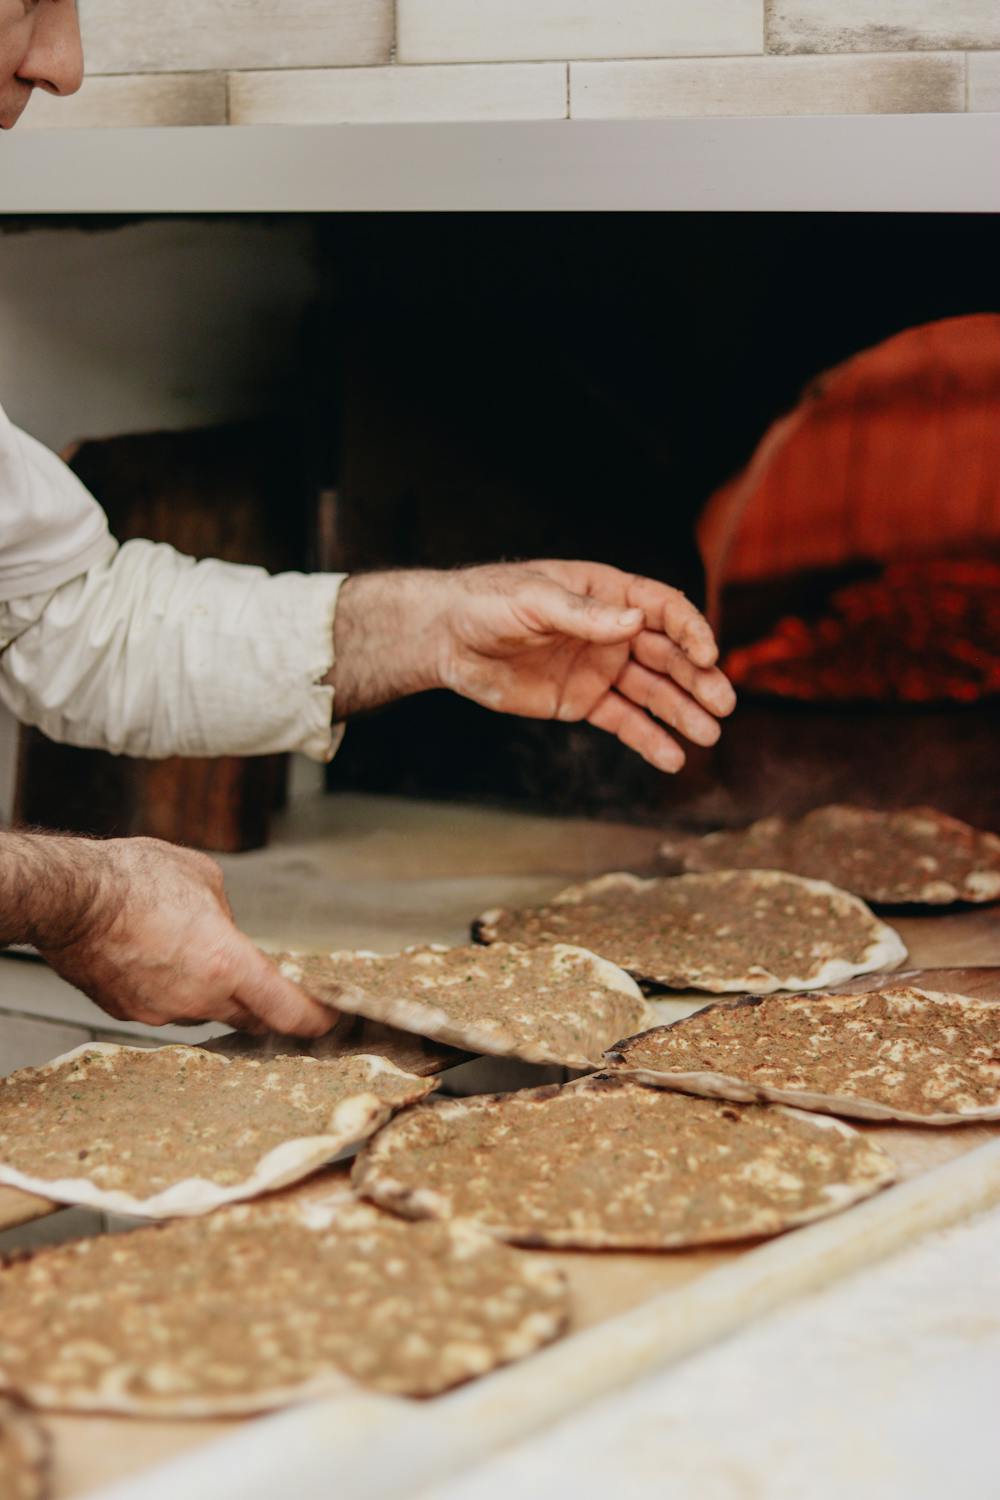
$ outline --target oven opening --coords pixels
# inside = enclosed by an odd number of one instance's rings
[[[276,566],[334,569],[437,567],[537,556],[588,557],[666,580],[707,604],[741,700],[717,747],[691,750],[683,773],[668,778],[589,727],[504,718],[445,694],[423,694],[353,722],[327,774],[327,788],[479,802],[698,829],[845,800],[875,807],[927,802],[985,827],[998,821],[995,761],[1000,675],[1000,324],[995,285],[1000,223],[991,215],[647,214],[422,215],[296,215],[269,224],[307,247],[303,292],[276,317],[235,277],[225,292],[254,361],[281,349],[268,395],[232,421],[156,432],[133,429],[75,445],[71,461],[109,509],[119,535],[148,535],[193,552]],[[284,762],[138,762],[51,745],[33,730],[21,735],[16,813],[23,821],[98,833],[149,832],[230,850],[262,844],[287,780]],[[237,215],[196,220],[201,237],[233,231]]]

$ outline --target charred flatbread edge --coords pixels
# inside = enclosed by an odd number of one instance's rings
[[[117,1415],[167,1419],[206,1419],[249,1416],[333,1395],[370,1396],[379,1393],[340,1369],[332,1368],[301,1382],[232,1395],[180,1396],[175,1394],[136,1396],[112,1389],[97,1394],[73,1392],[37,1381],[12,1381],[0,1365],[0,1398],[24,1403],[40,1411]],[[539,1332],[538,1312],[528,1314],[522,1334],[523,1346],[496,1359],[491,1370],[522,1359],[566,1333],[571,1320],[569,1285],[565,1272],[537,1257],[518,1257],[516,1264],[519,1277],[545,1287],[553,1296],[551,1327]],[[339,1184],[329,1192],[296,1206],[307,1228],[321,1230],[331,1225],[339,1213],[354,1208],[372,1209],[348,1184]],[[496,1240],[473,1221],[454,1219],[445,1226],[453,1239],[485,1248]],[[48,1246],[16,1255],[19,1261],[35,1259],[62,1247]],[[132,1232],[152,1232],[167,1226],[149,1225]],[[452,1389],[463,1380],[440,1389]],[[474,1371],[466,1379],[478,1378]]]
[[[803,979],[796,976],[780,976],[765,968],[760,975],[728,978],[712,974],[710,967],[684,975],[683,981],[633,969],[627,971],[640,981],[669,987],[699,989],[717,993],[738,993],[769,994],[780,990],[793,991],[820,989],[862,974],[896,967],[908,956],[899,933],[875,916],[862,899],[830,883],[777,870],[759,869],[739,869],[643,878],[627,872],[614,872],[565,889],[540,906],[578,904],[593,895],[615,890],[634,892],[669,880],[704,881],[732,875],[755,876],[763,886],[789,881],[861,912],[869,919],[872,937],[861,960],[855,963],[840,958],[828,959],[816,975]],[[510,914],[505,908],[492,908],[482,913],[472,924],[473,939],[487,945],[500,940],[496,924]]]
[[[344,1012],[387,1023],[395,1028],[468,1051],[494,1056],[515,1058],[534,1064],[547,1064],[589,1069],[599,1066],[599,1056],[589,1057],[582,1052],[560,1051],[537,1042],[514,1039],[501,1023],[457,1021],[439,1006],[404,996],[384,998],[370,994],[362,985],[338,983],[340,993],[330,1002]],[[656,1020],[655,1014],[632,977],[622,968],[578,945],[559,943],[550,945],[556,952],[586,959],[597,982],[635,1001],[642,1010],[642,1022]],[[397,958],[416,951],[450,952],[448,945],[422,943],[389,955],[363,950],[337,950],[322,955],[291,952],[281,955],[282,972],[299,982],[296,960],[319,956],[333,960],[353,958]],[[537,956],[539,949],[534,946],[530,951]]]
[[[895,1162],[882,1148],[839,1119],[782,1105],[770,1106],[776,1114],[862,1142],[874,1160],[882,1159],[880,1174],[859,1184],[832,1183],[823,1187],[823,1200],[811,1208],[784,1216],[779,1229],[741,1228],[732,1233],[695,1236],[680,1233],[655,1239],[575,1229],[542,1231],[505,1224],[491,1224],[468,1210],[452,1217],[447,1199],[433,1189],[412,1188],[388,1175],[378,1176],[379,1160],[392,1148],[392,1135],[401,1134],[423,1108],[455,1115],[469,1114],[516,1098],[543,1101],[568,1090],[600,1093],[623,1082],[639,1082],[614,1075],[594,1074],[567,1084],[551,1084],[510,1094],[479,1095],[461,1099],[444,1098],[403,1111],[391,1127],[366,1143],[353,1164],[351,1182],[357,1192],[379,1206],[411,1220],[429,1218],[456,1222],[467,1221],[498,1240],[525,1248],[635,1250],[669,1250],[737,1242],[766,1234],[770,1237],[839,1212],[891,1185],[899,1177]]]
[[[983,1123],[1000,1119],[1000,1103],[974,1110],[924,1114],[897,1109],[863,1097],[751,1084],[736,1076],[707,1070],[674,1071],[629,1064],[629,1049],[649,1032],[622,1041],[604,1054],[604,1060],[616,1076],[629,1077],[646,1085],[703,1097],[740,1102],[776,1103],[805,1111],[875,1121],[896,1121],[909,1124],[931,1126]],[[666,1031],[681,1027],[693,1019],[710,1011],[760,1005],[764,997],[748,996],[738,1001],[707,1006],[689,1016],[651,1030]],[[991,1003],[952,993],[920,990],[934,1002],[945,1001],[958,1004],[963,1008],[989,1008]],[[863,1001],[867,996],[863,993],[840,996],[809,995],[816,1001],[838,1002],[846,1006],[850,1002]]]
[[[389,1120],[397,1107],[372,1092],[360,1092],[344,1099],[336,1106],[330,1128],[319,1136],[291,1137],[261,1156],[250,1175],[238,1183],[224,1186],[202,1177],[187,1177],[145,1199],[119,1189],[103,1188],[87,1178],[47,1179],[23,1172],[0,1161],[0,1182],[57,1201],[145,1218],[197,1217],[221,1206],[259,1196],[298,1181],[331,1160],[338,1152],[367,1138]],[[372,1077],[383,1071],[412,1082],[415,1102],[437,1087],[436,1080],[410,1075],[385,1058],[372,1054],[359,1054],[347,1060],[367,1062]],[[84,1054],[113,1054],[131,1052],[149,1054],[150,1049],[90,1041],[32,1071],[42,1073],[54,1071]],[[211,1053],[222,1065],[244,1061]],[[317,1066],[335,1067],[335,1060]]]

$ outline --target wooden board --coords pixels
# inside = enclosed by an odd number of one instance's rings
[[[0,1185],[0,1230],[16,1227],[55,1212],[61,1205],[55,1204],[44,1198],[4,1185]]]

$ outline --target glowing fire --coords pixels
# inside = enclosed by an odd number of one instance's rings
[[[880,701],[918,704],[972,702],[1000,692],[1000,564],[985,559],[900,562],[889,566],[878,578],[849,585],[831,594],[828,613],[812,623],[796,617],[784,617],[766,638],[729,652],[724,668],[738,687],[759,693],[812,702]]]

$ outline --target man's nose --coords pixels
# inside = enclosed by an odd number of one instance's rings
[[[24,81],[58,95],[71,95],[79,90],[84,76],[83,54],[76,0],[42,0],[35,14],[31,40],[17,75]]]

